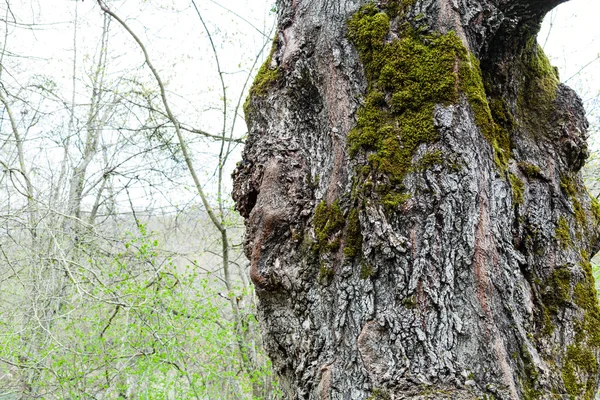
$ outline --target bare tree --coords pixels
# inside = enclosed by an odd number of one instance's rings
[[[220,137],[221,141],[218,157],[217,176],[217,207],[213,208],[197,173],[189,148],[179,121],[170,107],[165,86],[158,71],[154,66],[145,45],[124,20],[107,7],[102,0],[97,1],[103,12],[115,19],[129,34],[135,41],[143,53],[146,64],[151,71],[160,90],[161,98],[166,115],[174,128],[183,157],[198,194],[207,213],[212,223],[221,235],[221,252],[223,281],[227,290],[226,296],[230,305],[234,323],[233,325],[242,365],[250,376],[261,370],[255,352],[256,334],[252,331],[251,326],[241,313],[239,303],[240,299],[234,291],[234,281],[230,270],[231,266],[230,259],[231,244],[228,232],[227,214],[224,205],[224,196],[222,192],[224,168],[228,157],[231,153],[231,147],[237,114],[245,88],[243,88],[236,104],[230,130],[228,130],[228,94],[218,54],[211,33],[204,21],[196,3],[191,1],[203,27],[207,34],[214,57],[218,75],[221,83],[222,111],[223,122],[220,135],[208,135],[212,137]],[[253,392],[255,397],[268,398],[271,394],[270,383],[266,384],[257,379],[253,379]],[[202,132],[197,129],[193,129],[194,132]]]
[[[80,3],[73,2],[73,60],[68,60],[71,86],[69,91],[55,84],[51,70],[22,80],[9,70],[0,76],[2,103],[2,144],[1,151],[3,193],[0,204],[0,321],[0,396],[11,393],[23,398],[135,398],[149,395],[167,398],[251,398],[277,398],[267,358],[261,352],[249,283],[240,272],[246,269],[238,245],[241,229],[227,196],[222,193],[228,173],[228,159],[242,141],[235,124],[245,89],[231,97],[226,81],[227,71],[220,67],[223,125],[216,135],[174,120],[158,70],[149,80],[144,65],[119,72],[113,45],[115,36],[123,34],[110,25],[113,18],[102,12],[95,51],[90,51],[90,41],[81,49],[80,28],[90,21],[78,23]],[[201,139],[217,145],[216,184],[201,181],[204,169],[194,170],[193,148]],[[168,187],[183,186],[190,176],[192,170],[201,192],[209,213],[195,209],[194,200],[180,208]],[[14,28],[7,21],[1,57],[10,56],[9,31]],[[166,211],[147,201],[139,201],[140,193],[165,198],[157,201]],[[243,71],[248,81],[252,68]],[[212,45],[213,55],[218,56],[217,47]],[[205,30],[214,39],[207,24]]]

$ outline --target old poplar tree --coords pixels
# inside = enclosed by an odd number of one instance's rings
[[[245,108],[250,132],[243,158],[235,173],[234,197],[248,227],[245,249],[260,302],[259,313],[267,349],[289,398],[302,399],[592,399],[597,389],[600,348],[600,319],[589,259],[598,249],[600,205],[586,193],[579,171],[587,156],[585,119],[581,100],[562,83],[535,40],[542,17],[562,0],[312,0],[278,0],[278,29],[271,56],[260,70]]]

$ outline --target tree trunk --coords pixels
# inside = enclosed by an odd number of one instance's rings
[[[586,193],[579,171],[587,157],[585,116],[579,97],[560,80],[535,40],[543,15],[561,1],[520,0],[486,1],[411,0],[370,2],[366,0],[279,0],[278,32],[271,56],[259,72],[246,105],[249,134],[243,158],[234,175],[234,198],[247,226],[245,248],[259,299],[258,310],[266,347],[289,398],[300,399],[593,399],[597,389],[600,348],[600,319],[589,259],[598,249],[600,205]]]

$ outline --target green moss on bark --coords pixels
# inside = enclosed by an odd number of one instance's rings
[[[536,136],[542,134],[547,131],[548,120],[554,110],[554,101],[556,98],[557,89],[559,81],[556,69],[552,67],[548,59],[534,37],[532,37],[523,50],[520,57],[521,70],[524,76],[523,83],[520,89],[517,99],[517,111],[519,115],[521,123],[525,126],[530,133]]]
[[[552,314],[557,314],[559,307],[561,307],[568,303],[571,297],[571,272],[567,266],[560,266],[554,270],[550,278],[549,285],[549,289],[545,294],[544,299],[544,303],[549,309]]]
[[[522,180],[517,176],[509,172],[509,180],[511,185],[512,191],[513,204],[515,205],[522,204],[524,200],[524,184]]]
[[[396,209],[410,197],[402,182],[407,173],[426,169],[434,165],[444,165],[444,156],[440,151],[428,153],[418,161],[414,160],[417,151],[421,146],[435,143],[439,138],[433,119],[434,107],[438,104],[447,105],[457,103],[460,93],[465,94],[474,113],[475,120],[483,135],[493,147],[495,164],[504,172],[507,168],[511,153],[509,131],[514,124],[514,119],[505,102],[498,99],[488,103],[478,59],[469,53],[455,33],[425,35],[417,32],[407,23],[399,23],[394,39],[390,40],[390,18],[398,15],[397,10],[405,10],[410,3],[389,2],[387,12],[381,11],[372,3],[361,8],[348,22],[348,37],[356,47],[365,69],[368,87],[363,106],[357,112],[357,124],[349,133],[348,142],[350,157],[362,152],[367,156],[368,172],[361,171],[362,178],[357,184],[372,183],[368,190],[375,189],[388,209]],[[522,186],[515,181],[517,191],[523,192]]]
[[[553,103],[556,97],[556,93],[559,82],[557,71],[550,63],[542,48],[538,44],[535,37],[532,37],[525,47],[521,55],[521,62],[526,79],[526,90],[522,93],[527,106],[532,106],[537,109],[543,111],[550,111]]]
[[[413,171],[423,171],[428,169],[435,165],[444,165],[444,159],[440,150],[436,150],[429,152],[425,153],[415,164],[414,162]]]
[[[344,249],[344,255],[347,257],[352,258],[360,255],[362,251],[362,239],[363,239],[361,231],[360,226],[359,214],[358,209],[354,208],[350,212],[347,219],[347,225],[345,242]]]
[[[417,300],[415,295],[413,295],[402,299],[402,305],[408,309],[415,309],[417,306]]]
[[[542,327],[542,333],[548,336],[552,335],[554,328],[552,318],[557,316],[559,310],[570,302],[571,298],[571,272],[567,266],[559,266],[552,272],[551,276],[543,282],[539,281],[538,284],[543,287],[541,303]]]
[[[340,240],[339,233],[346,223],[337,200],[330,205],[327,205],[326,201],[321,201],[316,208],[313,220],[318,249],[320,253],[324,253],[334,251],[338,249],[340,245]]]
[[[593,400],[595,396],[598,367],[598,361],[595,355],[600,348],[600,313],[591,265],[588,260],[590,256],[583,250],[581,254],[582,260],[580,264],[585,275],[575,286],[573,292],[573,302],[583,310],[583,318],[575,320],[575,342],[567,348],[563,365],[562,376],[565,387],[571,399]]]
[[[557,225],[555,229],[555,235],[558,241],[562,247],[564,249],[572,247],[573,243],[570,234],[568,223],[564,216],[560,216]]]
[[[575,286],[574,293],[574,302],[584,310],[584,316],[581,322],[578,333],[580,339],[586,339],[590,345],[596,348],[600,348],[600,309],[598,303],[597,293],[591,264],[589,261],[589,257],[585,251],[582,251],[582,261],[580,264],[584,272],[584,279]]]
[[[271,69],[272,58],[277,48],[278,43],[277,34],[273,41],[272,47],[268,57],[267,58],[260,68],[255,77],[252,85],[249,91],[249,94],[244,103],[243,106],[244,113],[247,119],[250,109],[251,101],[252,97],[264,95],[268,88],[272,87],[280,77],[280,72],[279,67]]]
[[[374,388],[367,400],[391,400],[391,396],[390,395],[385,389]]]
[[[537,166],[533,164],[526,162],[518,162],[518,166],[519,168],[527,178],[532,179],[538,178],[536,179],[542,178],[542,174],[541,169]]]
[[[590,202],[593,215],[595,219],[596,223],[600,223],[600,203],[597,198],[591,195],[590,196]]]
[[[523,345],[520,352],[523,365],[523,370],[524,374],[521,378],[521,384],[523,392],[523,400],[535,400],[543,398],[542,392],[537,387],[539,378],[539,374],[532,357],[525,345]]]
[[[598,371],[596,358],[591,350],[579,344],[568,346],[565,361],[562,372],[562,376],[566,391],[571,399],[594,400],[596,389],[596,375]],[[581,374],[586,375],[588,380],[582,382],[577,376]]]
[[[403,179],[408,172],[440,163],[441,153],[422,158],[421,162],[413,166],[413,159],[419,146],[432,143],[438,140],[438,133],[432,121],[435,104],[452,104],[458,100],[459,77],[455,69],[457,61],[468,62],[467,53],[459,38],[452,32],[445,35],[419,35],[408,24],[399,28],[398,39],[386,41],[390,28],[390,17],[384,12],[380,12],[372,3],[361,8],[348,22],[348,36],[356,47],[363,62],[368,83],[368,90],[363,106],[357,111],[357,125],[349,132],[348,143],[351,157],[362,151],[367,155],[369,172],[363,175],[375,174],[386,179],[375,179],[375,191],[379,193],[388,209],[395,209],[411,196],[405,193]]]
[[[323,285],[328,285],[331,281],[333,278],[335,274],[333,269],[323,263],[320,267],[319,272],[318,282]]]
[[[508,161],[511,157],[511,148],[509,131],[494,120],[495,115],[502,121],[509,125],[509,121],[512,121],[512,116],[505,110],[501,100],[497,100],[491,103],[496,105],[493,109],[497,112],[493,114],[487,99],[486,93],[482,78],[479,62],[471,53],[469,56],[469,62],[462,62],[459,67],[461,80],[461,89],[466,94],[475,116],[475,120],[483,135],[492,146],[494,153],[494,161],[499,170],[504,171],[508,168]]]
[[[374,270],[373,266],[369,264],[363,263],[362,265],[361,263],[361,268],[359,276],[362,280],[370,278],[373,275],[374,271]]]
[[[587,228],[586,214],[578,198],[578,194],[576,186],[571,177],[567,175],[561,175],[561,187],[572,203],[578,230],[577,229],[578,239],[582,238],[581,237],[581,231]]]

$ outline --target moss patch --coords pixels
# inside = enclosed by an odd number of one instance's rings
[[[548,336],[552,335],[554,329],[554,325],[551,319],[558,314],[558,311],[569,303],[571,298],[571,272],[568,266],[559,266],[552,272],[551,276],[543,282],[539,281],[538,284],[543,287],[541,302],[542,322],[542,333]]]
[[[580,264],[584,273],[584,278],[576,284],[573,293],[573,300],[583,311],[583,317],[575,322],[575,343],[569,346],[566,352],[562,374],[564,385],[571,399],[578,399],[593,400],[595,396],[596,382],[598,371],[598,364],[595,354],[600,347],[600,313],[591,265],[588,260],[590,256],[582,250],[582,260]]]
[[[368,87],[363,106],[357,111],[357,124],[348,134],[349,153],[352,158],[360,152],[367,157],[367,171],[363,166],[357,173],[357,186],[369,185],[362,191],[370,193],[374,190],[388,209],[396,209],[410,197],[402,181],[408,172],[425,170],[433,165],[444,165],[444,156],[439,150],[427,153],[420,160],[414,161],[415,154],[420,147],[436,142],[439,138],[433,118],[435,104],[449,105],[457,103],[460,93],[465,94],[472,108],[477,125],[494,150],[494,161],[501,170],[506,170],[511,153],[509,132],[515,122],[504,101],[496,99],[488,103],[478,59],[470,54],[454,32],[443,34],[423,34],[416,31],[407,23],[399,23],[394,38],[390,41],[390,20],[408,7],[412,1],[400,2],[389,2],[383,6],[386,11],[381,11],[372,3],[363,7],[348,20],[348,37],[356,47],[365,69]]]
[[[320,267],[318,281],[323,285],[328,285],[331,281],[333,278],[335,274],[333,269],[323,263]]]
[[[417,303],[416,296],[414,295],[407,297],[402,300],[402,305],[408,309],[414,309],[417,307]]]
[[[440,150],[436,150],[425,153],[414,165],[413,168],[414,171],[423,171],[428,169],[435,165],[444,165],[444,160],[442,156],[442,152]]]
[[[362,240],[363,238],[361,233],[360,226],[359,214],[358,209],[354,208],[350,212],[347,219],[347,223],[346,236],[344,250],[344,255],[351,258],[360,255],[362,251]]]
[[[564,216],[560,216],[556,227],[555,232],[556,237],[563,249],[570,248],[573,244],[570,234],[568,223]]]
[[[494,160],[496,165],[501,171],[505,171],[508,167],[508,161],[511,156],[511,148],[509,130],[495,121],[494,117],[505,123],[508,128],[512,126],[512,117],[505,108],[504,103],[499,100],[491,101],[496,106],[492,109],[496,111],[493,116],[491,107],[488,102],[482,78],[479,61],[476,57],[470,54],[469,61],[460,63],[461,89],[466,94],[475,116],[475,120],[483,135],[492,146],[494,153]]]
[[[593,400],[595,397],[597,366],[597,360],[593,353],[588,349],[578,344],[568,346],[565,361],[562,372],[562,376],[565,388],[571,399],[576,399]],[[583,373],[588,377],[587,382],[581,382],[577,375]]]
[[[590,345],[596,348],[600,348],[600,308],[598,304],[597,293],[595,286],[594,278],[591,264],[589,261],[589,255],[584,251],[582,251],[582,261],[580,264],[584,272],[584,279],[575,286],[574,293],[574,302],[584,310],[584,316],[580,329],[580,335],[586,337]]]
[[[590,200],[592,212],[594,217],[596,221],[596,223],[600,223],[600,203],[597,198],[591,195],[590,196]]]
[[[374,388],[367,400],[391,400],[391,396],[390,395],[385,389]]]
[[[544,303],[554,315],[557,313],[559,308],[568,303],[571,296],[571,272],[567,266],[560,266],[554,270],[549,280],[549,290],[544,295]]]
[[[519,168],[527,178],[531,179],[538,178],[536,179],[542,178],[542,174],[541,169],[537,166],[533,164],[526,162],[519,162],[518,165]]]
[[[542,48],[538,44],[536,38],[532,37],[526,45],[521,55],[521,64],[526,77],[525,89],[523,93],[526,105],[538,110],[547,112],[552,110],[552,104],[556,97],[556,92],[559,82],[557,71],[550,63]]]
[[[268,57],[267,58],[260,68],[255,77],[252,85],[249,91],[249,94],[244,103],[243,106],[244,113],[247,119],[252,97],[264,95],[268,88],[272,87],[280,77],[280,68],[271,69],[272,58],[277,48],[278,42],[277,34],[273,41],[272,47]]]
[[[362,279],[366,279],[370,278],[373,274],[374,273],[374,269],[372,265],[363,263],[362,265],[361,263],[361,268],[359,276]]]
[[[520,56],[521,71],[523,72],[525,78],[519,92],[517,100],[518,113],[522,122],[532,134],[539,135],[546,131],[549,118],[554,110],[554,101],[556,97],[557,89],[559,81],[555,68],[551,66],[549,61],[542,49],[537,43],[536,38],[533,36],[526,45]]]
[[[567,175],[561,175],[561,187],[572,203],[576,221],[577,221],[578,232],[578,236],[582,236],[578,231],[587,229],[586,215],[580,202],[578,198],[578,194],[576,186],[571,177]]]
[[[541,399],[543,395],[541,391],[537,389],[539,374],[532,357],[525,345],[523,345],[520,352],[523,365],[523,371],[524,373],[521,378],[521,384],[523,392],[523,400],[534,400]]]
[[[517,176],[509,172],[509,180],[511,185],[512,191],[513,204],[515,205],[522,204],[524,200],[524,184],[522,180]]]
[[[316,208],[313,220],[318,249],[320,253],[324,253],[334,251],[338,249],[340,245],[339,233],[345,224],[345,220],[337,200],[329,206],[325,201],[321,201]]]
[[[561,371],[564,387],[571,400],[580,399],[593,400],[595,395],[596,383],[598,372],[598,363],[595,355],[600,348],[600,309],[598,305],[592,271],[592,267],[588,260],[590,256],[582,250],[580,264],[585,276],[576,281],[577,276],[572,273],[571,268],[565,265],[555,269],[550,277],[544,282],[541,303],[544,323],[542,334],[551,335],[555,329],[551,319],[558,317],[561,310],[577,306],[582,312],[580,317],[575,317],[573,327],[575,334],[573,343],[567,347],[566,351],[562,350],[560,356],[562,367]],[[523,382],[524,393],[527,393],[527,382]],[[531,375],[531,371],[524,370],[527,375]],[[522,353],[522,358],[525,364],[526,361]]]
[[[455,70],[457,60],[468,61],[467,53],[459,38],[455,34],[420,36],[407,24],[400,27],[397,40],[386,41],[390,28],[390,17],[384,12],[380,12],[372,3],[361,8],[348,22],[348,36],[358,50],[369,85],[363,106],[357,111],[357,123],[348,136],[350,155],[354,156],[361,151],[367,155],[368,171],[362,170],[363,180],[368,176],[375,175],[384,179],[373,179],[375,191],[381,195],[387,208],[395,208],[408,199],[402,182],[405,175],[413,169],[413,158],[419,146],[437,141],[438,135],[433,123],[433,113],[435,104],[451,104],[457,102],[459,77]],[[415,167],[421,169],[440,161],[441,153],[431,153]]]

